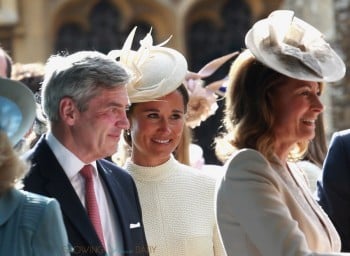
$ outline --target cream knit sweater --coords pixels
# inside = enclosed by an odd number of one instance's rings
[[[191,167],[181,164],[172,157],[165,163],[156,167],[144,167],[133,164],[129,159],[124,167],[134,178],[138,190],[143,216],[144,225],[149,252],[151,256],[197,256],[226,255],[219,237],[214,214],[214,201],[215,179],[203,174],[199,171]]]

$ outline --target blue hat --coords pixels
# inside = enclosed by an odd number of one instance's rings
[[[0,130],[5,132],[11,141],[12,145],[15,145],[30,129],[33,124],[34,118],[35,120],[36,107],[33,93],[31,91],[28,87],[21,83],[10,79],[0,78]]]

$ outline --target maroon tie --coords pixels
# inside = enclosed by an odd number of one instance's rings
[[[91,165],[86,165],[80,171],[81,175],[85,178],[85,199],[87,212],[90,219],[101,242],[105,249],[105,247],[103,232],[99,211],[97,202],[94,189],[93,172],[94,167]]]

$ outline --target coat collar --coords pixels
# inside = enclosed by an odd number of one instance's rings
[[[7,222],[13,214],[17,209],[22,201],[23,201],[24,197],[22,193],[14,188],[9,189],[5,194],[0,197],[0,226]]]

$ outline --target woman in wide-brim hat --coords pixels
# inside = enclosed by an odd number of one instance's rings
[[[315,121],[324,108],[320,100],[324,82],[333,82],[341,79],[345,73],[345,66],[343,62],[315,28],[294,16],[293,11],[279,10],[272,13],[265,19],[258,21],[248,32],[245,38],[247,49],[240,54],[231,67],[227,84],[225,115],[225,125],[227,133],[217,141],[217,150],[223,149],[222,143],[228,143],[233,152],[225,165],[225,174],[218,184],[216,207],[217,219],[221,236],[228,255],[262,256],[311,255],[341,255],[339,236],[328,217],[313,198],[307,185],[306,178],[294,162],[302,157],[307,148],[308,143],[315,135]]]
[[[59,205],[56,200],[20,190],[21,179],[25,171],[28,167],[18,156],[13,147],[32,126],[35,116],[35,104],[34,97],[30,90],[23,84],[7,79],[0,78],[0,255],[24,256],[29,255],[70,255],[68,240]]]

